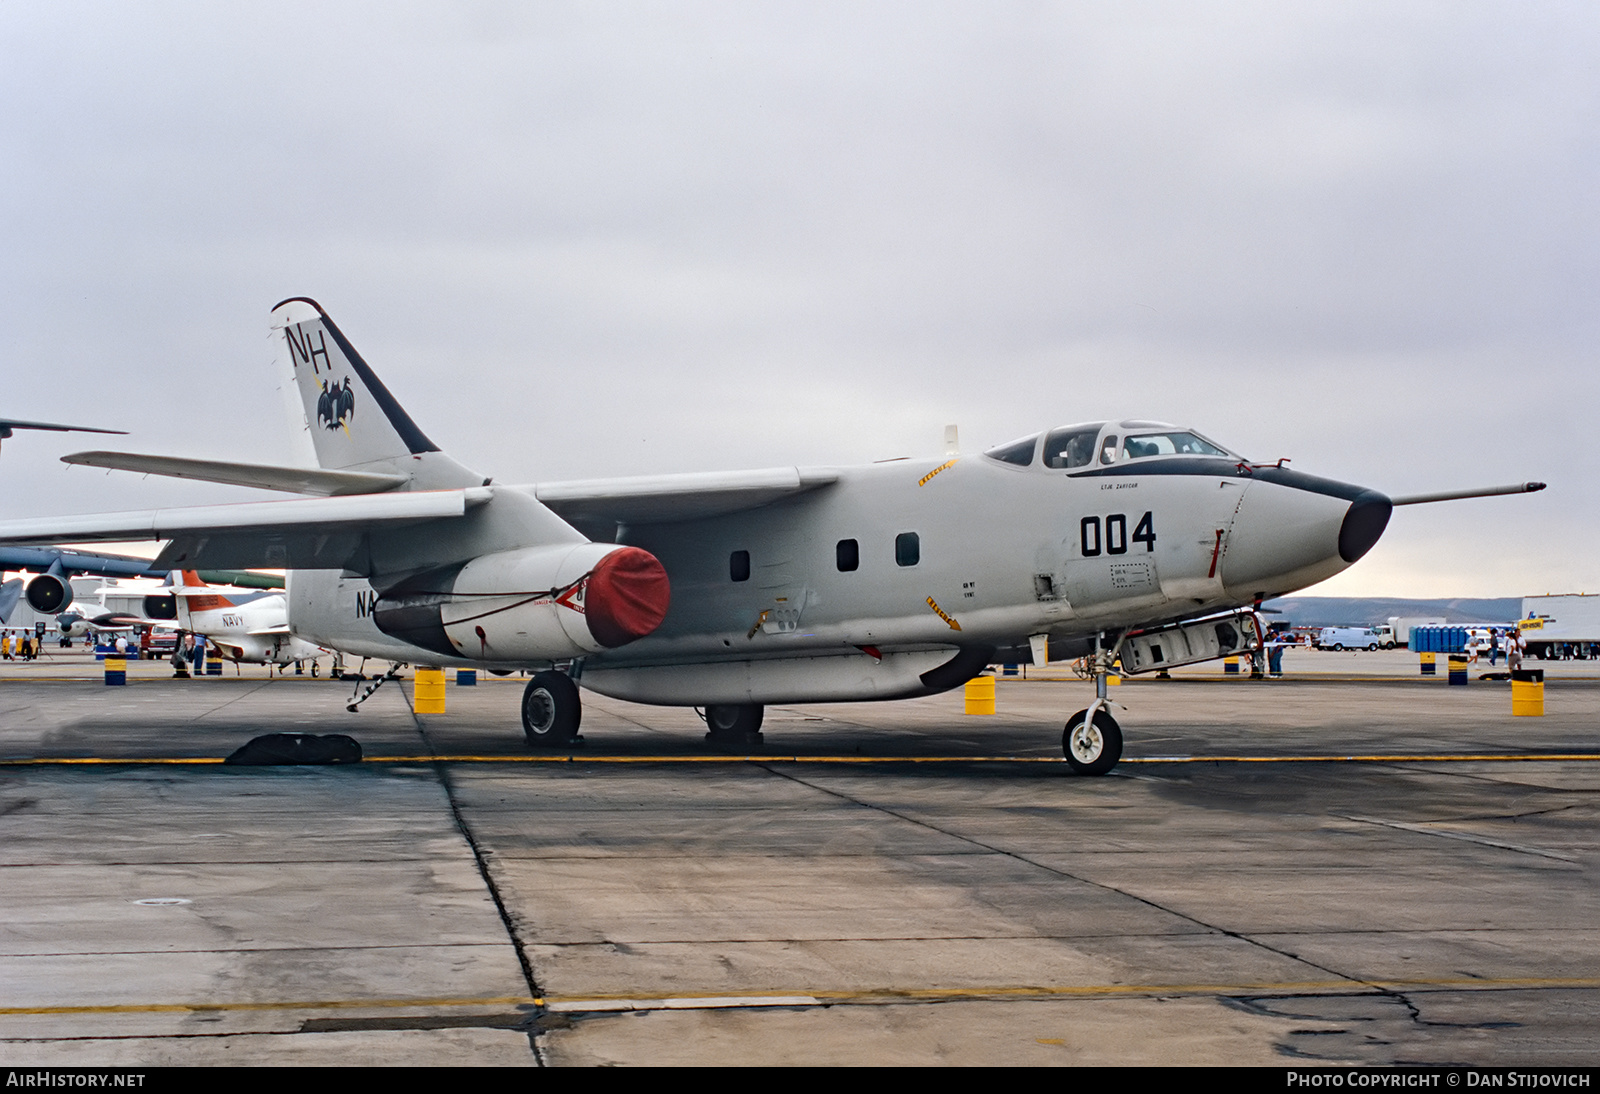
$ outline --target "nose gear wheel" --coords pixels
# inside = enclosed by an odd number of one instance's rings
[[[1097,775],[1107,773],[1119,760],[1122,750],[1122,735],[1119,725],[1104,708],[1096,710],[1091,721],[1088,709],[1080,710],[1067,721],[1063,736],[1063,749],[1068,765],[1078,774]]]

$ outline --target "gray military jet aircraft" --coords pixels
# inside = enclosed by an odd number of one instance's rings
[[[1401,498],[1247,459],[1189,428],[1148,421],[1091,422],[1038,433],[977,456],[890,461],[863,467],[801,468],[502,486],[451,460],[424,434],[316,301],[294,297],[273,309],[271,330],[282,369],[295,375],[321,468],[286,468],[104,452],[67,456],[69,462],[323,495],[291,500],[0,523],[0,543],[165,539],[159,569],[288,567],[290,630],[319,645],[402,662],[534,671],[521,700],[525,737],[536,746],[570,743],[581,723],[580,685],[605,695],[646,703],[703,707],[713,737],[753,736],[767,704],[909,698],[956,688],[995,661],[1091,656],[1098,698],[1068,719],[1062,745],[1075,770],[1101,774],[1120,757],[1122,735],[1105,702],[1105,675],[1118,660],[1131,673],[1199,661],[1245,650],[1261,638],[1254,605],[1328,578],[1363,557],[1383,534],[1393,506],[1445,497]],[[1528,491],[1538,483],[1450,496]]]

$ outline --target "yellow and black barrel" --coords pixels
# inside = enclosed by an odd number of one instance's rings
[[[1423,652],[1419,654],[1420,660],[1420,675],[1425,676],[1436,676],[1436,654],[1433,652]]]
[[[442,668],[419,667],[414,672],[414,711],[419,714],[445,714],[445,676]]]
[[[1240,659],[1236,656],[1232,656],[1224,659],[1223,670],[1225,674],[1230,674],[1237,675],[1240,671]]]
[[[1467,656],[1463,654],[1450,654],[1448,668],[1448,684],[1454,686],[1464,686],[1468,684]]]
[[[1511,672],[1512,712],[1514,716],[1544,716],[1544,678],[1543,669],[1518,669]]]
[[[103,664],[104,670],[104,683],[108,686],[122,686],[126,684],[126,658],[117,656],[109,655],[104,658]]]
[[[994,715],[996,711],[996,682],[993,676],[985,674],[974,677],[966,683],[964,691],[964,713],[968,715]]]

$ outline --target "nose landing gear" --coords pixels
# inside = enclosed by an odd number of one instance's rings
[[[1074,714],[1067,720],[1063,735],[1063,751],[1068,764],[1076,774],[1100,775],[1109,771],[1120,758],[1122,750],[1122,732],[1108,709],[1112,705],[1107,692],[1108,676],[1117,650],[1121,645],[1121,637],[1107,650],[1097,635],[1095,651],[1088,660],[1095,683],[1096,697],[1089,707]]]
[[[1097,775],[1107,773],[1120,759],[1122,748],[1122,736],[1119,725],[1104,708],[1095,709],[1093,715],[1087,708],[1078,712],[1068,719],[1063,736],[1063,750],[1069,766],[1078,774]]]

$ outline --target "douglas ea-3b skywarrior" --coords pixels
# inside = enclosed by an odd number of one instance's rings
[[[790,468],[515,486],[497,484],[451,459],[423,433],[315,300],[293,297],[272,310],[271,335],[281,369],[295,377],[320,469],[277,467],[108,452],[78,453],[69,462],[317,495],[287,500],[0,523],[0,543],[168,540],[154,564],[165,569],[286,567],[290,625],[296,636],[350,653],[414,664],[532,671],[521,702],[524,733],[533,745],[570,744],[580,727],[580,686],[627,701],[703,708],[712,738],[748,739],[759,730],[764,705],[922,697],[959,686],[992,663],[1088,656],[1097,683],[1095,701],[1066,720],[1063,752],[1076,772],[1103,773],[1118,761],[1123,739],[1106,701],[1106,675],[1117,661],[1130,674],[1213,659],[1255,647],[1262,638],[1255,606],[1343,571],[1374,547],[1396,505],[1540,489],[1538,483],[1404,498],[1249,460],[1188,428],[1147,421],[1096,422],[1047,430],[974,457],[912,459],[841,468]]]

